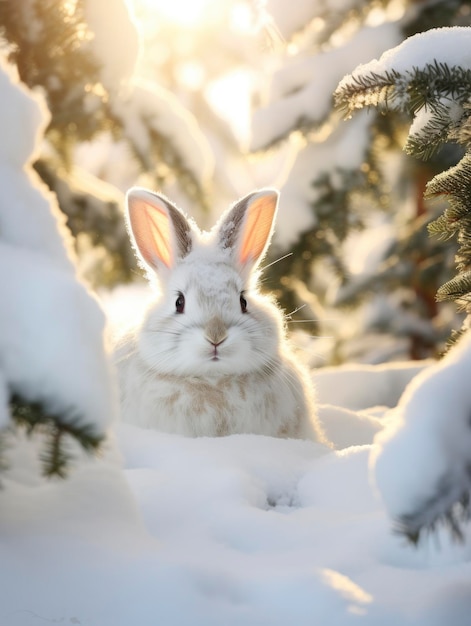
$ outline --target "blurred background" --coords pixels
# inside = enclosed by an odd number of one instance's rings
[[[454,303],[436,302],[436,290],[453,276],[457,241],[430,237],[426,226],[444,211],[440,201],[424,202],[425,184],[436,174],[459,161],[463,149],[450,143],[439,151],[414,158],[403,150],[411,117],[397,113],[384,116],[379,109],[364,110],[348,121],[334,105],[333,93],[342,77],[416,33],[440,26],[470,24],[471,3],[451,0],[295,0],[0,0],[0,44],[26,86],[43,93],[52,117],[34,167],[57,197],[75,239],[81,275],[100,293],[144,281],[134,259],[123,222],[124,192],[134,184],[164,192],[204,228],[210,228],[222,211],[237,198],[261,186],[275,186],[282,192],[276,234],[267,259],[262,288],[274,292],[287,315],[288,328],[311,366],[335,365],[353,361],[367,363],[435,357],[442,352],[452,329],[460,328],[462,316]]]

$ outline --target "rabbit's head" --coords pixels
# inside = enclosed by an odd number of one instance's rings
[[[268,189],[253,192],[234,204],[209,233],[203,232],[164,196],[139,188],[132,188],[127,195],[127,216],[130,235],[137,252],[147,269],[156,273],[161,287],[160,299],[149,311],[139,337],[138,348],[149,370],[168,375],[217,377],[254,372],[270,372],[276,367],[284,327],[282,314],[271,298],[260,293],[257,288],[257,268],[269,244],[277,209],[278,191]]]

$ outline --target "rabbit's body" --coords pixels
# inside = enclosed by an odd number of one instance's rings
[[[253,271],[268,244],[278,196],[272,191],[257,192],[237,203],[210,233],[202,233],[165,199],[144,190],[129,193],[129,219],[136,246],[147,264],[157,270],[162,292],[158,300],[149,310],[139,330],[123,339],[116,352],[120,384],[122,417],[124,421],[159,430],[191,436],[217,436],[238,433],[252,433],[283,437],[302,437],[322,440],[322,434],[316,422],[312,388],[307,374],[295,361],[285,338],[283,315],[272,299],[259,293]]]
[[[147,365],[141,359],[132,359],[122,369],[122,377],[127,377],[126,390],[122,397],[123,419],[136,425],[188,436],[221,436],[240,433],[251,433],[282,437],[318,439],[310,421],[311,407],[298,401],[302,390],[296,383],[296,368],[289,370],[284,363],[276,373],[266,374],[255,373],[225,376],[218,378],[192,376],[182,377],[165,374],[150,376]],[[287,379],[295,382],[290,384]]]

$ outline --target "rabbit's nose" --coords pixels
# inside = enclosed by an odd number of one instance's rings
[[[219,346],[227,337],[227,330],[226,326],[222,320],[219,316],[213,316],[208,322],[205,328],[205,337],[211,344],[215,346]]]

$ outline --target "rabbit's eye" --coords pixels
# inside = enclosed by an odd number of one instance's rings
[[[246,313],[247,311],[247,301],[243,295],[242,293],[240,296],[240,304],[242,313]]]
[[[175,303],[176,311],[178,313],[182,313],[184,312],[185,302],[185,298],[183,294],[179,293],[177,299]]]

